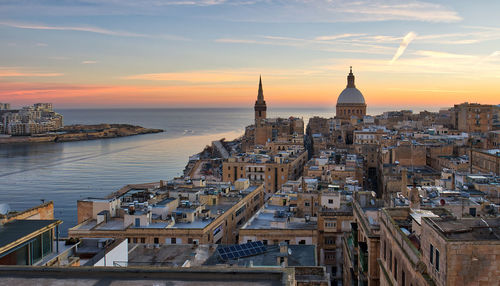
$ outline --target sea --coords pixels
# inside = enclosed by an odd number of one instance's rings
[[[63,115],[65,125],[78,124],[118,123],[138,125],[149,128],[160,128],[166,131],[162,133],[99,140],[57,143],[42,143],[18,145],[0,145],[0,204],[7,204],[11,210],[21,211],[48,201],[54,201],[55,217],[63,221],[61,235],[65,236],[68,229],[77,224],[77,200],[89,197],[100,198],[128,184],[135,184],[168,180],[181,174],[190,156],[199,152],[213,141],[221,139],[231,140],[243,135],[245,126],[253,123],[253,108],[207,108],[185,109],[81,109],[55,110]],[[302,118],[306,125],[310,117],[317,116],[329,118],[334,116],[334,108],[316,109],[281,108],[268,110],[268,117],[288,117],[292,116]],[[382,110],[371,110],[379,114]]]

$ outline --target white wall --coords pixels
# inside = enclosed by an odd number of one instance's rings
[[[114,261],[122,263],[124,262],[128,262],[128,243],[126,239],[119,244],[110,251],[100,260],[96,263],[95,262],[94,266],[114,266]]]

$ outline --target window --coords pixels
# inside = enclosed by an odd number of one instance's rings
[[[387,259],[387,253],[386,242],[384,239],[383,243],[384,247],[383,246],[384,257],[384,261],[388,260]]]
[[[439,266],[440,268],[439,262],[439,258],[440,254],[438,249],[436,249],[436,257],[435,266],[437,271],[439,271]]]
[[[144,244],[145,242],[145,238],[143,238],[145,237],[141,238],[141,243]]]
[[[304,240],[300,240],[299,243],[301,245],[305,245],[306,243],[306,241]]]
[[[336,222],[334,221],[326,221],[325,223],[325,227],[328,228],[336,228]]]
[[[46,231],[46,232],[42,234],[42,255],[45,256],[48,254],[52,251],[52,231]]]
[[[401,282],[403,286],[405,285],[405,273],[406,272],[402,271],[402,282]]]
[[[304,205],[306,206],[310,206],[310,203],[309,202],[305,202]]]
[[[285,242],[288,246],[290,244],[290,240],[285,240]]]
[[[335,238],[333,237],[325,237],[325,244],[330,245],[334,245],[335,243]]]
[[[431,266],[433,264],[433,260],[434,248],[432,244],[430,244],[430,262]]]
[[[263,240],[263,244],[266,245],[268,245],[268,240]]]
[[[32,251],[32,258],[33,262],[37,262],[37,261],[41,260],[42,256],[42,240],[41,235],[39,235],[33,240],[31,245]]]
[[[188,240],[188,244],[192,244],[193,243],[193,239],[192,238],[188,238],[187,242]]]
[[[176,238],[174,237],[175,238],[171,238],[171,244],[176,244]]]
[[[135,218],[135,227],[140,227],[140,218]]]
[[[394,258],[394,272],[393,272],[395,280],[397,281],[398,280],[397,277],[398,279],[397,274],[397,266],[398,268],[397,260],[398,259]]]
[[[246,205],[244,205],[238,209],[235,213],[235,214],[237,217],[245,211],[246,207]]]
[[[159,239],[160,238],[156,237],[154,239],[154,244],[159,244]]]
[[[389,255],[389,270],[392,271],[392,250],[390,250]]]
[[[137,243],[138,241],[138,239],[137,238],[133,238],[133,243]]]
[[[333,199],[329,199],[328,202],[329,204],[333,204]]]

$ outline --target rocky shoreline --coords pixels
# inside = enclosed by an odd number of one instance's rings
[[[0,138],[0,144],[38,143],[45,142],[67,142],[91,140],[124,137],[145,134],[160,133],[165,131],[161,129],[157,129],[145,128],[141,126],[137,126],[126,124],[99,124],[95,125],[73,125],[65,126],[57,132],[48,134],[44,134],[29,136],[15,136]]]

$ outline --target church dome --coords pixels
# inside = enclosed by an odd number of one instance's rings
[[[355,87],[354,80],[355,80],[354,76],[352,72],[352,66],[349,74],[347,78],[348,83],[346,88],[342,91],[338,98],[337,103],[338,104],[365,104],[365,101],[364,97],[360,91]]]
[[[361,92],[356,88],[345,88],[338,97],[337,104],[365,104],[365,101],[363,96]]]

